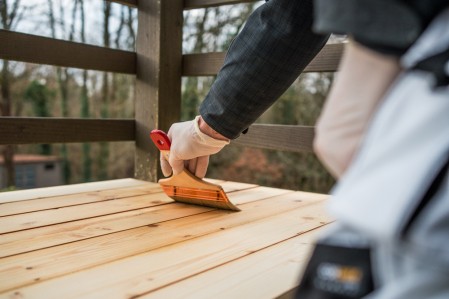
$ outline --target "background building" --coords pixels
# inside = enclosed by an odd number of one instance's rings
[[[15,154],[14,159],[15,171],[16,189],[28,189],[32,188],[54,186],[63,184],[63,181],[61,169],[61,160],[55,156],[33,155]],[[6,188],[6,181],[3,157],[0,155],[0,189]]]

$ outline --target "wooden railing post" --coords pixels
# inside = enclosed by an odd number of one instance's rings
[[[155,146],[150,143],[149,132],[155,128],[168,130],[170,124],[180,120],[181,92],[182,33],[183,17],[183,1],[175,0],[140,0],[138,4],[138,19],[137,52],[135,117],[136,143],[135,166],[135,178],[150,181],[156,181],[158,177],[159,154]]]

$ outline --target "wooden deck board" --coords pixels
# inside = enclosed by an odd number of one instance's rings
[[[29,192],[32,201],[21,195],[19,201],[9,203],[7,212],[1,210],[0,227],[0,298],[126,298],[142,296],[152,298],[172,298],[160,295],[173,293],[187,299],[189,295],[183,285],[196,285],[201,280],[203,287],[190,288],[192,296],[207,297],[218,292],[226,298],[234,298],[236,293],[219,291],[216,284],[224,279],[233,289],[235,282],[232,273],[241,267],[250,269],[243,271],[241,283],[238,287],[244,294],[251,294],[251,285],[266,278],[265,274],[256,275],[258,268],[250,266],[258,260],[267,261],[267,256],[273,256],[269,263],[261,265],[261,273],[271,275],[277,271],[290,275],[303,260],[295,258],[295,244],[310,244],[311,238],[307,232],[324,226],[332,220],[323,212],[327,195],[286,190],[232,182],[218,181],[228,193],[230,200],[241,208],[242,212],[232,212],[176,203],[164,195],[157,184],[129,180],[130,185],[122,184],[107,189],[104,182],[98,184],[98,190],[91,183],[87,188],[81,185],[78,193],[74,189],[64,192],[62,187],[57,192],[50,190],[48,199],[42,190],[37,190],[38,197]],[[269,293],[283,294],[296,282],[296,276],[291,283],[281,283]],[[288,263],[289,259],[280,258],[279,252],[289,252],[289,257],[298,262]],[[23,204],[28,208],[18,208],[15,204]],[[210,280],[210,288],[203,284]]]

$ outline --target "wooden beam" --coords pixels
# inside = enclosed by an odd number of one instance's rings
[[[132,7],[137,7],[137,0],[108,0],[106,1],[113,2],[124,5]]]
[[[242,3],[255,2],[255,0],[185,0],[184,7],[186,10],[191,9],[203,8],[220,6],[225,5],[237,4]]]
[[[277,125],[255,124],[250,127],[247,134],[243,134],[231,143],[236,145],[259,148],[285,151],[302,152],[312,152],[313,150],[314,127],[306,126],[284,125]]]
[[[26,62],[40,64],[44,64],[93,70],[131,74],[135,74],[136,70],[136,55],[134,52],[112,49],[61,40],[10,31],[4,30],[0,30],[0,58],[2,59]]]
[[[149,132],[155,128],[167,130],[172,123],[180,120],[181,94],[182,31],[183,19],[183,1],[175,0],[147,0],[138,2],[138,11],[137,60],[136,96],[135,105],[136,133],[135,178],[150,181],[157,181],[159,166],[159,154],[157,149],[152,143],[149,137]]]
[[[182,76],[212,76],[217,74],[223,64],[226,53],[224,52],[214,52],[211,53],[187,54],[183,55],[182,68]]]
[[[215,53],[192,54],[183,55],[183,65],[182,76],[209,76],[216,75],[222,66],[223,64],[226,53],[222,52],[213,52]],[[344,44],[330,44],[325,46],[322,50],[311,62],[303,72],[332,72],[337,70]]]
[[[336,44],[330,44],[326,45],[310,63],[303,72],[331,72],[338,71],[338,68],[340,60],[341,59],[344,47],[344,43],[340,43]]]
[[[0,117],[0,144],[12,144],[59,143],[82,142],[119,141],[130,141],[134,140],[134,120],[130,119],[96,119],[52,118],[32,118],[10,117]]]

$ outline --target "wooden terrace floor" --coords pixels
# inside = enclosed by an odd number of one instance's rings
[[[326,195],[271,188],[248,184],[213,180],[223,186],[230,200],[241,208],[242,212],[232,212],[176,203],[164,194],[158,184],[129,179],[0,193],[0,298],[109,298],[273,298],[283,295],[297,285],[301,269],[308,257],[317,232],[332,220],[325,213]]]

